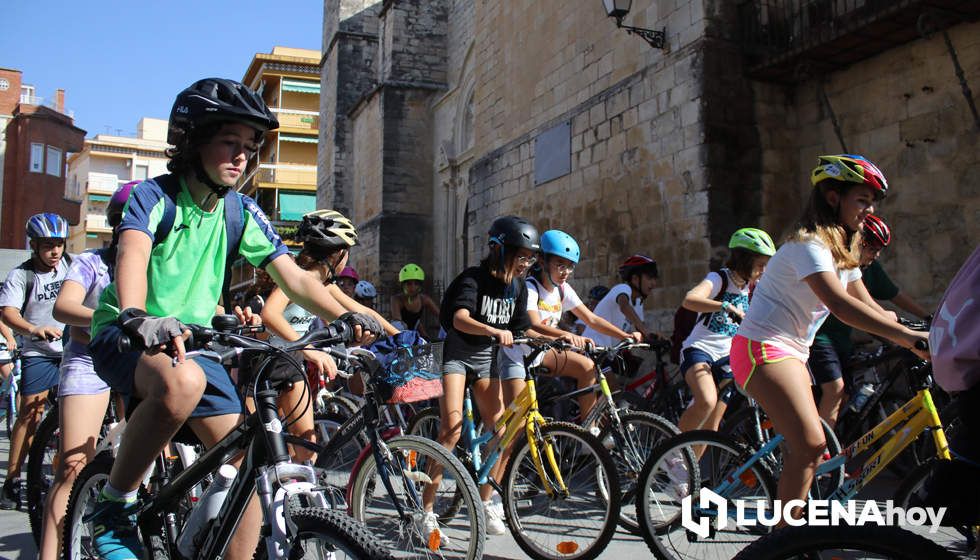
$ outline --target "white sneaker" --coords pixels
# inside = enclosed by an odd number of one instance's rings
[[[685,462],[680,456],[675,454],[666,460],[667,466],[667,475],[672,484],[672,490],[675,498],[679,501],[690,494],[690,487],[689,483],[690,479],[689,471]]]
[[[422,513],[417,513],[413,515],[413,521],[417,529],[421,534],[423,538],[423,544],[428,548],[433,549],[433,534],[438,535],[439,541],[438,547],[443,547],[447,546],[449,541],[447,537],[441,530],[437,515],[433,512],[429,511]]]
[[[499,497],[495,496],[491,500],[483,503],[485,508],[487,525],[486,535],[503,535],[508,531],[505,523],[503,507]]]

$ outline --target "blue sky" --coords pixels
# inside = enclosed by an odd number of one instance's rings
[[[321,50],[323,0],[196,0],[149,1],[145,0],[42,0],[34,2],[8,2],[3,11],[4,23],[0,32],[0,67],[22,70],[24,82],[37,87],[37,95],[50,100],[58,87],[66,90],[66,107],[74,111],[76,125],[86,130],[89,137],[102,133],[135,133],[137,121],[144,116],[167,119],[175,94],[199,78],[214,76],[241,79],[255,52],[270,52],[274,45]]]

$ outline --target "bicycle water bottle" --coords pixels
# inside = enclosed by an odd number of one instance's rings
[[[235,466],[225,464],[221,466],[216,473],[212,482],[191,513],[177,541],[178,550],[186,558],[193,558],[199,545],[196,541],[199,534],[212,520],[216,518],[230,487],[238,472]]]
[[[861,386],[852,401],[851,410],[856,413],[861,411],[871,396],[874,394],[875,388],[873,384],[867,383]]]

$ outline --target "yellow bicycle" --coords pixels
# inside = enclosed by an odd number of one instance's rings
[[[649,548],[661,559],[722,557],[731,558],[761,534],[769,531],[758,516],[772,517],[771,507],[776,494],[773,452],[784,440],[778,433],[757,449],[724,434],[708,431],[691,431],[667,440],[651,455],[640,478],[641,490],[638,506],[641,530]],[[928,432],[933,440],[937,460],[950,460],[951,456],[941,420],[930,393],[931,371],[927,362],[911,368],[910,375],[918,389],[915,395],[878,425],[817,467],[812,492],[818,488],[831,489],[826,496],[813,496],[844,503],[851,500],[894,459],[920,436]],[[706,489],[711,490],[726,507],[716,504],[703,508],[700,494]],[[695,448],[704,448],[696,461],[681,460]],[[681,500],[676,489],[685,484],[691,500]],[[707,531],[691,531],[690,526],[706,527]],[[768,504],[768,508],[754,509],[757,502]],[[741,524],[735,522],[736,511],[742,515]],[[739,504],[753,504],[750,508],[738,508]]]
[[[528,345],[532,351],[525,358],[527,386],[506,409],[492,430],[479,434],[479,423],[474,414],[470,389],[466,389],[463,406],[462,436],[456,450],[478,484],[492,484],[503,498],[507,524],[516,542],[527,555],[538,560],[576,559],[587,560],[597,557],[606,547],[614,535],[620,513],[620,485],[613,457],[594,434],[572,423],[549,421],[539,413],[536,384],[539,368],[535,363],[540,355],[553,348],[569,348],[566,342],[520,336],[513,343]],[[430,436],[437,432],[438,413],[430,410],[416,415],[409,430],[413,434]],[[513,447],[502,481],[493,480],[489,472]]]

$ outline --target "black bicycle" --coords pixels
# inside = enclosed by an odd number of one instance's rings
[[[255,554],[255,558],[330,558],[387,559],[391,556],[363,526],[341,512],[328,508],[326,496],[318,489],[314,468],[290,462],[283,424],[278,415],[277,395],[284,382],[273,381],[271,374],[277,360],[288,360],[299,370],[301,366],[288,353],[310,347],[319,348],[349,342],[352,330],[340,320],[323,329],[312,330],[297,341],[281,347],[246,336],[258,331],[253,327],[241,327],[233,316],[215,316],[211,328],[187,325],[192,334],[185,346],[221,361],[228,360],[242,348],[263,354],[250,387],[256,404],[256,412],[247,416],[244,422],[185,469],[174,475],[173,460],[164,453],[158,457],[147,482],[141,490],[137,512],[137,528],[149,559],[183,558],[177,543],[190,512],[187,497],[194,487],[207,481],[223,465],[244,452],[244,459],[215,518],[203,524],[193,540],[195,558],[219,558],[223,556],[253,493],[257,492],[263,513],[262,540]],[[63,548],[65,559],[93,558],[89,513],[111,470],[111,455],[101,454],[81,472],[72,489],[65,521]],[[217,345],[225,347],[223,353],[216,353]]]

